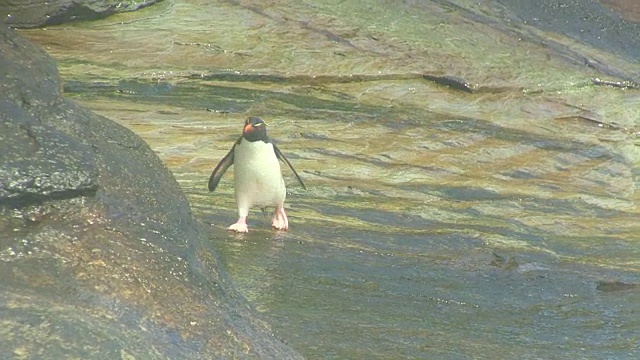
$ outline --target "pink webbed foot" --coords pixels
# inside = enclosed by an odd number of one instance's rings
[[[227,228],[227,230],[234,231],[240,233],[247,233],[248,231],[248,227],[246,221],[246,217],[240,217],[236,223],[231,225]]]
[[[276,208],[274,214],[272,223],[272,227],[278,230],[287,230],[288,228],[288,219],[285,212],[284,208]]]

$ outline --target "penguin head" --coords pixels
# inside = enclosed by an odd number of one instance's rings
[[[245,121],[242,137],[251,142],[257,141],[261,141],[268,142],[268,139],[266,129],[266,124],[262,118],[256,117],[251,117]]]

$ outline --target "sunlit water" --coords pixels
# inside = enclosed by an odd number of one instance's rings
[[[169,3],[105,20],[22,32],[56,57],[68,96],[137,132],[155,149],[183,186],[199,219],[210,226],[211,237],[237,287],[272,326],[275,333],[308,358],[437,358],[441,359],[490,358],[634,359],[640,357],[640,258],[638,214],[638,126],[640,98],[638,91],[592,85],[591,78],[605,76],[594,69],[568,61],[554,50],[531,39],[533,28],[504,33],[461,16],[462,10],[432,3],[356,5],[352,2],[325,1],[280,3],[192,1]],[[269,230],[270,219],[257,210],[249,216],[250,234],[237,236],[223,230],[236,219],[231,170],[212,195],[205,189],[210,172],[239,136],[243,120],[252,114],[266,118],[271,135],[304,178],[309,191],[300,188],[286,169],[290,231],[283,234]],[[455,91],[421,78],[422,73],[463,77],[480,90],[474,94]],[[555,36],[559,44],[570,44],[573,51],[587,51],[625,71],[634,65]],[[490,12],[477,4],[471,11]]]

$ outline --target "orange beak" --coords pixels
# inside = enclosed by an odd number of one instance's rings
[[[248,133],[254,130],[254,128],[252,124],[251,123],[247,123],[244,128],[243,132],[246,133]]]

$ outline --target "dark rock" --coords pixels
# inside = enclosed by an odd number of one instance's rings
[[[118,12],[134,11],[163,0],[50,0],[46,1],[34,0],[10,0],[0,5],[0,17],[7,25],[17,28],[32,28],[63,23],[72,21],[93,20],[106,17]]]
[[[425,74],[423,76],[424,79],[432,81],[438,84],[443,85],[455,90],[459,90],[465,92],[472,93],[476,91],[477,85],[471,84],[464,79],[454,76],[447,75],[441,76]]]
[[[617,281],[599,281],[596,286],[596,290],[602,292],[619,292],[640,289],[640,284],[634,283],[628,283]]]
[[[158,359],[269,358],[279,359],[300,358],[296,353],[274,338],[266,324],[261,322],[220,272],[216,254],[204,229],[192,216],[188,202],[175,180],[151,149],[132,132],[61,97],[60,84],[54,63],[46,54],[4,26],[0,26],[0,227],[0,350],[2,359],[25,358],[68,358],[101,359],[125,358]]]

